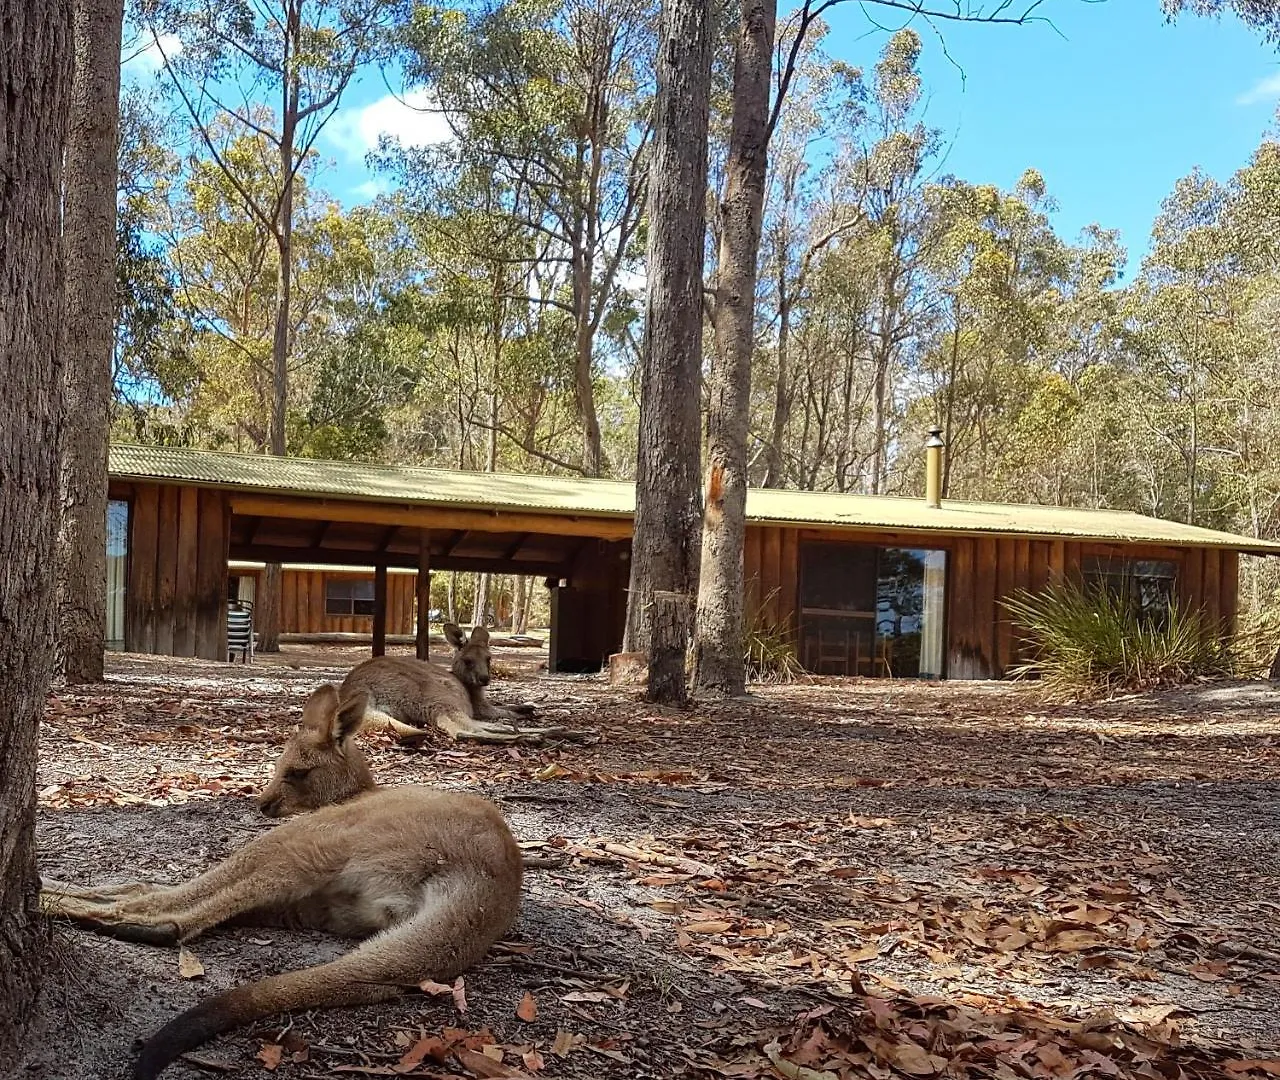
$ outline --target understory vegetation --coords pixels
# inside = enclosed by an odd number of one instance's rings
[[[1232,637],[1221,625],[1174,599],[1161,611],[1144,613],[1122,594],[1069,580],[1055,583],[1040,593],[1021,591],[1003,605],[1030,645],[1030,657],[1014,668],[1013,676],[1038,679],[1048,694],[1081,697],[1156,688],[1202,680],[1256,675],[1260,667],[1259,643],[1272,636],[1261,626]]]

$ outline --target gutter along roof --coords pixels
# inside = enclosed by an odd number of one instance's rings
[[[550,476],[431,469],[136,445],[111,446],[109,475],[120,480],[190,484],[244,492],[425,507],[511,511],[577,518],[628,519],[634,515],[635,491],[633,482]],[[890,530],[925,534],[984,535],[1220,548],[1256,554],[1280,554],[1280,543],[1226,533],[1124,511],[1077,509],[1051,506],[944,500],[942,508],[932,508],[918,498],[752,488],[748,493],[747,518],[751,523],[857,531]]]

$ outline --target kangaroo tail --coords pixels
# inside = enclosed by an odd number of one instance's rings
[[[476,963],[513,923],[519,896],[508,895],[492,881],[473,872],[427,882],[419,911],[404,922],[374,936],[353,951],[330,963],[265,978],[212,996],[174,1018],[143,1043],[133,1070],[133,1080],[153,1080],[174,1060],[217,1035],[268,1016],[295,1010],[352,1006],[390,1000],[425,979],[447,982]]]

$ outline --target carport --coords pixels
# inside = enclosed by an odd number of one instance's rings
[[[565,480],[333,462],[169,448],[115,445],[110,452],[110,496],[116,516],[126,519],[121,581],[124,647],[130,651],[221,658],[225,631],[228,560],[374,567],[373,655],[385,653],[388,568],[417,570],[416,638],[418,656],[427,657],[430,573],[451,570],[536,576],[552,588],[550,670],[578,670],[599,665],[620,643],[628,572],[632,486],[593,481],[577,490]]]

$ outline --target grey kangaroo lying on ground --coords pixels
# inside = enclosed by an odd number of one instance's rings
[[[341,697],[345,700],[363,692],[368,697],[365,728],[390,730],[402,743],[413,744],[430,738],[433,726],[453,739],[495,743],[537,743],[549,740],[581,742],[591,738],[590,733],[561,728],[519,728],[515,721],[531,717],[533,706],[499,707],[490,702],[485,689],[490,683],[491,659],[488,630],[477,626],[468,638],[455,623],[444,625],[445,637],[456,650],[449,669],[428,662],[408,657],[376,657],[355,667],[342,682]]]
[[[368,940],[333,962],[261,979],[212,996],[173,1019],[143,1043],[133,1071],[134,1080],[154,1080],[172,1061],[218,1034],[280,1012],[384,1002],[427,979],[447,983],[479,961],[513,924],[519,907],[523,868],[521,851],[496,806],[479,796],[415,786],[377,787],[354,737],[366,709],[363,694],[341,702],[335,687],[324,684],[307,701],[299,728],[289,739],[260,800],[261,811],[273,817],[313,810],[260,836],[205,873],[181,885],[134,884],[85,889],[46,881],[40,897],[43,911],[122,940],[161,945],[179,944],[221,924],[274,925],[314,929]]]

